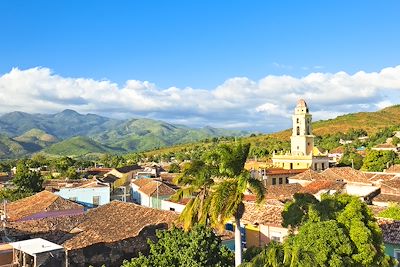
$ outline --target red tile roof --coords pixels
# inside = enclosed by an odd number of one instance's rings
[[[23,219],[34,215],[39,213],[59,211],[76,210],[82,210],[83,212],[84,207],[76,203],[65,199],[59,196],[48,191],[42,191],[32,196],[18,200],[14,202],[7,204],[6,209],[7,216],[9,221],[15,221]]]
[[[257,224],[277,226],[281,226],[283,220],[282,217],[282,212],[284,208],[283,205],[272,205],[268,204],[264,205],[259,205],[252,203],[245,203],[245,211],[242,218],[243,221],[254,225]]]
[[[300,184],[296,183],[291,183],[293,184],[277,185],[269,186],[266,191],[266,196],[265,194],[266,199],[276,199],[284,202],[288,200],[292,200],[294,194],[302,190],[303,188]]]
[[[400,171],[400,164],[397,164],[393,165],[386,170],[386,173],[398,173],[399,175]]]
[[[309,169],[299,174],[289,178],[289,179],[294,180],[304,180],[308,181],[319,180],[328,180],[322,174],[315,171],[311,169]]]
[[[358,170],[356,170],[350,167],[336,167],[332,168],[329,168],[323,171],[321,174],[328,178],[328,180],[335,180],[339,181],[342,180],[346,182],[350,182],[361,183],[371,184],[371,181],[369,181],[369,176],[364,173]]]
[[[339,182],[331,180],[316,180],[305,186],[300,192],[303,193],[315,194],[321,191],[322,190],[330,190],[341,191],[345,187],[345,183],[343,182]]]
[[[378,195],[371,200],[374,202],[395,202],[400,203],[400,195],[384,194],[380,194]]]
[[[174,194],[175,194],[176,190],[164,183],[160,181],[157,181],[150,179],[151,181],[145,184],[137,190],[149,196],[170,196]]]

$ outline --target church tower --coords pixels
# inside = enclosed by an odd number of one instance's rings
[[[308,155],[312,155],[314,146],[314,137],[312,134],[312,126],[311,124],[312,120],[312,116],[309,112],[308,106],[304,100],[300,99],[297,103],[297,105],[295,108],[295,112],[292,117],[293,123],[293,127],[291,139],[291,154],[294,155],[303,156]]]

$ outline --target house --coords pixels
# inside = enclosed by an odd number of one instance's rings
[[[390,256],[396,258],[399,262],[400,260],[400,221],[397,221],[392,219],[378,218],[378,223],[382,231],[384,245],[385,247],[385,253]]]
[[[99,266],[103,265],[112,267],[121,265],[124,259],[129,259],[138,256],[140,253],[147,254],[149,250],[147,239],[156,240],[155,232],[159,229],[166,229],[172,226],[178,216],[176,213],[149,208],[130,203],[117,201],[113,201],[107,204],[91,210],[82,215],[73,217],[69,216],[54,218],[47,218],[22,222],[9,223],[6,227],[6,231],[12,239],[19,240],[25,239],[29,237],[43,238],[64,247],[70,266],[82,267],[91,265],[95,266]]]
[[[289,178],[296,175],[306,171],[306,169],[294,169],[272,168],[267,168],[269,169],[265,169],[251,170],[251,173],[252,177],[260,180],[263,181],[264,186],[267,187],[274,185],[278,185],[287,184],[289,183]]]
[[[7,203],[4,211],[4,207],[1,207],[1,212],[5,217],[7,222],[22,221],[33,220],[50,217],[71,216],[76,215],[83,214],[84,210],[83,206],[77,203],[68,200],[48,191],[42,191],[32,196],[21,199],[11,203]]]
[[[174,201],[170,199],[165,199],[161,200],[161,209],[164,210],[170,211],[174,211],[178,213],[182,213],[186,205],[190,200],[190,198],[184,198],[178,201]]]
[[[268,187],[266,192],[265,194],[265,198],[267,201],[274,200],[284,203],[293,200],[293,195],[303,190],[303,186],[299,184],[282,184],[284,185],[280,185],[272,186]],[[244,201],[250,202],[252,203],[256,202],[256,196],[251,194],[246,194],[248,195],[244,195]]]
[[[400,147],[394,145],[389,143],[384,143],[386,144],[380,144],[375,146],[371,148],[372,150],[383,151],[390,151],[399,152],[400,148]]]
[[[104,176],[111,174],[119,178],[124,178],[130,181],[131,179],[135,178],[136,173],[143,168],[136,164],[133,165],[125,166],[124,167],[114,168],[110,171],[105,174]]]
[[[317,181],[313,181],[301,189],[300,188],[299,193],[306,193],[314,195],[318,200],[321,200],[321,196],[324,194],[329,194],[331,195],[337,193],[341,193],[345,191],[345,189],[346,183],[340,181],[326,180],[315,180]]]
[[[288,235],[288,229],[282,226],[283,219],[282,216],[282,212],[284,208],[283,204],[277,204],[274,202],[268,202],[264,205],[258,205],[254,203],[245,202],[245,211],[241,220],[243,224],[243,236],[247,248],[252,247],[262,247],[266,245],[271,241],[283,242],[284,237]]]
[[[107,183],[103,183],[96,179],[86,180],[56,180],[49,180],[44,183],[45,189],[54,193],[55,194],[80,204],[88,208],[92,208],[97,206],[106,204],[110,202],[110,187]]]
[[[386,175],[394,178],[388,180],[380,181],[380,194],[373,198],[372,200],[372,204],[379,206],[386,207],[388,207],[391,202],[400,203],[400,176],[396,176]]]
[[[143,206],[156,208],[161,209],[162,204],[162,200],[166,200],[170,198],[176,192],[176,188],[171,185],[159,180],[147,178],[143,178],[141,179],[137,179],[131,182],[132,194],[132,200],[136,203]]]

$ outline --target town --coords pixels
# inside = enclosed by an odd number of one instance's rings
[[[203,152],[200,158],[178,160],[174,157],[156,162],[143,158],[137,158],[134,164],[109,155],[94,166],[76,168],[72,158],[57,158],[58,171],[47,165],[45,157],[40,154],[29,159],[17,161],[17,165],[2,173],[1,182],[3,204],[1,210],[2,238],[0,266],[160,266],[160,260],[144,258],[151,253],[158,253],[156,246],[164,253],[180,253],[194,259],[201,266],[230,266],[235,265],[257,266],[257,259],[268,261],[274,248],[277,266],[284,266],[282,245],[292,242],[291,257],[295,257],[294,250],[298,253],[296,261],[307,260],[302,254],[312,251],[316,256],[310,261],[327,267],[333,259],[343,266],[348,261],[366,266],[391,266],[400,256],[400,168],[397,145],[391,144],[400,132],[394,131],[384,144],[375,146],[371,150],[396,155],[384,163],[381,171],[362,171],[352,166],[340,166],[344,154],[337,151],[331,153],[314,145],[311,110],[304,99],[297,101],[292,117],[291,151],[274,151],[269,160],[248,159],[250,145],[237,141],[217,144],[214,150]],[[206,256],[202,263],[197,254],[187,255],[181,251],[169,251],[158,244],[164,236],[159,231],[179,231],[181,235],[209,229],[218,247],[211,257],[211,243],[200,248]],[[174,261],[181,262],[180,256],[171,254],[165,260],[164,265],[172,266]],[[370,137],[366,135],[355,138],[361,144]],[[369,233],[361,241],[354,233]],[[327,251],[319,251],[325,242],[331,245]],[[353,140],[340,140],[339,144],[350,145]],[[305,241],[314,247],[304,251]],[[356,152],[365,158],[365,148]],[[326,236],[323,231],[332,231],[334,236]],[[346,241],[334,241],[338,236]],[[179,248],[188,245],[176,243]],[[302,242],[300,247],[296,247],[296,242]],[[168,242],[184,242],[177,239]],[[348,250],[343,250],[347,243]]]

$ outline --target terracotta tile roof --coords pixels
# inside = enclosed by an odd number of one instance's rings
[[[303,193],[315,194],[321,191],[322,190],[330,190],[341,191],[345,187],[345,183],[331,180],[316,180],[305,186],[300,192]]]
[[[325,178],[322,174],[315,171],[311,169],[309,169],[299,174],[289,178],[289,179],[298,180],[305,180],[307,181],[320,180]]]
[[[330,180],[335,180],[339,181],[342,180],[346,182],[348,182],[365,183],[370,184],[369,177],[364,173],[358,170],[356,170],[350,167],[332,167],[334,168],[329,168],[323,171],[321,174],[325,176]]]
[[[386,170],[386,173],[400,173],[400,164],[397,164],[393,165]]]
[[[164,211],[145,207],[131,203],[116,201],[107,204],[89,211],[85,214],[76,216],[68,216],[20,222],[7,223],[7,233],[11,236],[24,238],[41,237],[53,242],[63,245],[66,249],[71,250],[78,249],[101,243],[111,243],[120,241],[137,236],[146,227],[154,225],[159,225],[172,226],[178,217],[177,213],[169,211]]]
[[[384,243],[395,244],[400,244],[400,221],[398,221],[391,219],[378,218],[378,223],[380,227],[382,230],[382,232]]]
[[[386,143],[384,144],[379,144],[373,147],[374,148],[397,148],[397,146],[390,144]]]
[[[153,180],[150,178],[142,178],[138,179],[132,180],[132,184],[134,184],[140,188],[141,187],[142,187],[148,183],[149,183]]]
[[[70,216],[44,218],[42,219],[7,223],[6,227],[7,229],[7,235],[18,238],[18,239],[27,237],[32,238],[36,237],[40,237],[52,242],[59,244],[61,244],[73,235],[69,234],[75,227],[83,221],[85,215],[81,214],[82,215]]]
[[[282,212],[284,208],[283,205],[272,205],[268,204],[264,205],[259,205],[245,202],[245,211],[242,218],[243,221],[253,224],[253,225],[258,224],[278,226],[281,226],[283,220],[282,217]]]
[[[83,206],[71,201],[65,199],[59,196],[48,191],[42,191],[32,196],[18,200],[14,202],[7,204],[6,208],[7,216],[9,221],[15,221],[20,220],[33,215],[40,213],[56,211],[75,210],[83,210]]]
[[[379,213],[387,209],[387,207],[383,207],[374,205],[368,205],[369,208],[375,217],[376,217],[380,214]]]
[[[292,183],[294,184],[277,185],[269,186],[266,191],[266,196],[265,194],[266,199],[274,199],[282,201],[292,200],[294,194],[302,190],[303,188],[300,184],[296,183]]]
[[[126,166],[118,168],[116,168],[117,171],[124,174],[132,171],[141,169],[142,168],[138,165],[136,164],[134,165]]]
[[[380,194],[378,195],[372,199],[372,201],[379,202],[395,202],[400,203],[400,195],[384,194]]]
[[[151,181],[139,188],[139,191],[149,196],[157,196],[155,195],[162,196],[170,196],[174,194],[175,194],[176,190],[164,183],[160,181],[157,181],[150,179]]]
[[[400,195],[400,178],[393,178],[395,179],[384,181],[383,181],[379,184],[381,184],[381,191],[384,193],[388,193],[388,191],[392,191],[389,193],[393,194],[397,194]]]
[[[370,176],[369,180],[373,182],[379,182],[377,183],[384,181],[392,180],[392,179],[396,178],[396,174],[384,173],[374,173],[376,174],[369,173],[365,173],[369,178]]]
[[[178,216],[176,212],[164,211],[145,207],[131,203],[115,201],[91,210],[86,214],[84,220],[73,229],[70,231],[76,233],[73,237],[64,242],[63,246],[67,249],[77,249],[100,243],[110,243],[124,240],[125,239],[137,236],[146,226],[164,224],[171,226]]]
[[[85,180],[87,179],[79,180],[66,180],[56,179],[52,179],[50,180],[44,181],[43,186],[45,190],[53,192],[57,191],[62,188],[80,188],[101,187],[106,187],[109,185],[104,184],[99,181],[95,179],[91,179]]]

